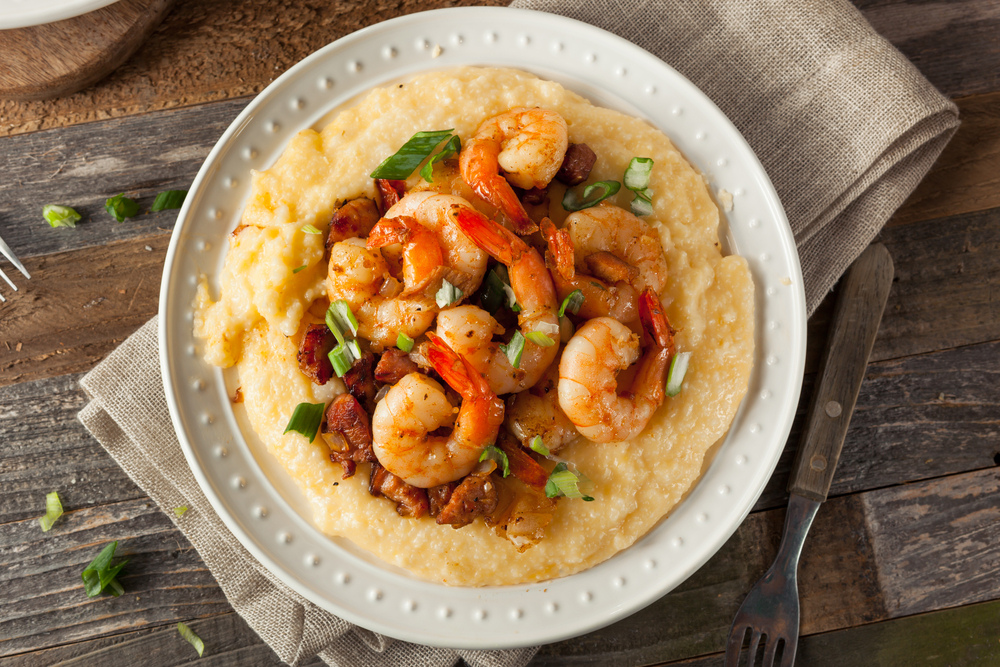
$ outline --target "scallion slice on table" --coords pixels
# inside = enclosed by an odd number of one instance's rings
[[[536,435],[532,439],[529,444],[530,449],[541,455],[546,456],[550,456],[550,451],[544,444],[544,442],[541,436]]]
[[[193,646],[198,653],[199,657],[203,655],[204,648],[204,643],[188,626],[181,622],[178,622],[177,627],[181,636]]]
[[[617,181],[600,181],[587,186],[584,190],[582,199],[574,189],[567,189],[563,198],[562,203],[563,208],[568,211],[578,211],[595,206],[606,199],[614,195],[620,190],[621,184]]]
[[[322,419],[326,407],[324,403],[310,404],[312,403],[300,403],[296,407],[283,433],[287,433],[290,431],[295,431],[308,438],[311,443],[314,440]]]
[[[584,301],[584,296],[581,290],[577,289],[566,296],[563,300],[558,311],[558,315],[560,318],[564,316],[567,310],[574,314],[578,314],[580,308]]]
[[[579,498],[585,501],[594,501],[593,497],[584,494],[579,487],[583,481],[582,477],[569,469],[566,463],[560,462],[553,470],[549,477],[545,488],[546,496],[550,498],[562,496],[570,498]]]
[[[402,332],[397,333],[397,339],[396,343],[398,348],[404,352],[408,353],[411,352],[414,346],[414,339]]]
[[[139,214],[140,208],[137,202],[124,196],[124,192],[106,200],[105,207],[106,211],[114,217],[118,222],[122,222],[127,218],[134,217]]]
[[[303,232],[308,234],[317,235],[322,234],[322,231],[311,224],[306,224],[300,228]]]
[[[653,211],[652,202],[653,191],[649,187],[650,175],[654,164],[652,158],[634,157],[626,168],[623,179],[625,187],[634,192],[635,196],[630,205],[633,214],[637,216],[651,215]]]
[[[524,349],[525,337],[521,334],[519,330],[516,330],[509,342],[505,345],[501,344],[499,348],[507,357],[510,363],[513,368],[519,368],[520,360]]]
[[[461,151],[461,141],[458,135],[453,135],[440,152],[432,156],[420,171],[421,177],[429,183],[432,183],[433,167],[435,163],[450,157]]]
[[[173,512],[178,518],[184,515],[188,510],[188,506],[179,506],[181,507],[173,508]]]
[[[461,300],[463,296],[463,291],[448,281],[443,279],[442,285],[435,295],[436,302],[439,308],[444,308]]]
[[[66,206],[50,204],[43,206],[42,215],[52,228],[64,227],[75,228],[76,222],[80,220],[82,216],[72,208]]]
[[[384,160],[369,176],[374,179],[405,180],[431,153],[434,149],[452,133],[453,129],[434,131],[423,131],[415,133],[397,152]]]
[[[55,522],[63,513],[63,508],[57,492],[53,491],[46,495],[46,514],[38,519],[44,533],[50,530]]]
[[[359,328],[359,324],[350,307],[346,300],[339,300],[332,302],[325,316],[325,321],[328,327],[342,346],[346,342],[345,332],[350,331],[352,336],[356,336]]]
[[[500,449],[494,445],[488,445],[479,458],[480,462],[490,459],[496,462],[498,466],[502,471],[502,475],[505,479],[510,474],[509,461],[507,455]]]
[[[110,588],[110,593],[117,598],[124,590],[114,578],[128,562],[128,559],[111,568],[111,564],[118,542],[115,541],[105,547],[93,561],[85,568],[81,574],[87,596],[94,597],[98,595],[106,588]]]
[[[177,209],[181,208],[188,192],[187,190],[170,190],[158,193],[151,207],[151,211],[156,212],[163,210]]]
[[[681,391],[682,385],[688,366],[692,352],[682,352],[674,355],[669,368],[666,386],[665,390],[667,395],[672,397],[677,395]]]

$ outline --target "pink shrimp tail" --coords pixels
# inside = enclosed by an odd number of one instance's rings
[[[455,214],[455,220],[465,235],[496,259],[508,267],[514,264],[521,255],[531,248],[516,235],[504,227],[474,209],[464,208],[458,208]]]
[[[527,235],[537,231],[538,227],[530,218],[508,182],[503,176],[493,170],[497,168],[497,156],[501,149],[498,141],[481,138],[470,142],[460,156],[460,167],[464,179],[476,195],[503,211],[510,219],[519,235]]]
[[[460,394],[466,400],[481,398],[496,399],[495,395],[488,383],[475,369],[468,360],[451,349],[442,337],[428,330],[427,336],[431,344],[428,350],[428,357],[434,369],[446,382],[449,386]]]
[[[674,352],[674,331],[670,325],[658,296],[652,289],[646,288],[641,295],[639,301],[639,316],[642,324],[644,336],[647,340],[647,344],[651,343],[662,349],[668,350],[671,357]]]
[[[575,276],[575,250],[569,232],[564,229],[558,229],[548,217],[542,219],[540,226],[541,232],[547,243],[548,249],[548,255],[551,259],[552,268],[556,269],[565,281],[572,280]]]

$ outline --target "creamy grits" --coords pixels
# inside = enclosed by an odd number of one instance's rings
[[[320,131],[300,131],[271,169],[253,173],[251,195],[217,283],[218,299],[213,301],[206,281],[200,287],[195,330],[205,344],[205,359],[218,366],[237,368],[246,411],[255,432],[305,493],[323,532],[347,538],[385,561],[427,580],[465,587],[533,582],[568,575],[596,565],[635,542],[673,509],[699,477],[706,451],[725,434],[748,387],[754,347],[754,287],[745,259],[721,254],[718,236],[720,213],[703,179],[664,135],[645,122],[595,105],[555,83],[509,69],[462,68],[422,74],[404,83],[375,90]],[[295,432],[282,434],[297,404],[327,402],[344,387],[336,378],[319,387],[298,370],[294,337],[313,303],[325,297],[324,237],[331,216],[343,201],[374,194],[373,169],[418,131],[451,128],[465,141],[484,120],[515,107],[540,107],[557,111],[567,121],[570,142],[588,144],[599,157],[588,181],[619,180],[632,156],[652,157],[653,214],[643,218],[659,232],[670,274],[661,295],[679,349],[693,353],[681,393],[665,401],[642,434],[630,442],[601,444],[581,440],[558,453],[594,482],[593,503],[561,498],[545,539],[522,553],[479,520],[458,530],[426,516],[420,519],[400,518],[393,503],[369,495],[365,470],[345,481],[320,436],[312,442]],[[550,215],[558,225],[565,218],[559,189],[551,198]],[[624,188],[611,201],[627,210],[633,194]],[[324,235],[303,234],[300,229],[310,223]]]

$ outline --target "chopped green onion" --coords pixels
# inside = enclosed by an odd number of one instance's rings
[[[448,158],[461,151],[461,141],[458,135],[453,135],[440,152],[432,156],[420,171],[421,177],[429,183],[433,182],[432,178],[433,170],[433,164],[437,162]]]
[[[568,211],[577,211],[592,207],[614,195],[620,190],[621,184],[617,181],[600,181],[587,186],[584,190],[582,200],[575,190],[567,189],[562,202],[563,208]],[[592,194],[599,191],[600,193],[592,198]]]
[[[539,331],[532,331],[525,335],[526,339],[541,347],[550,347],[556,344],[549,336]]]
[[[499,346],[500,350],[506,355],[510,363],[513,368],[518,368],[524,347],[525,338],[517,329],[508,344]]]
[[[677,395],[681,391],[682,385],[688,366],[692,352],[682,352],[674,355],[669,368],[666,386],[666,390],[667,395],[672,397]]]
[[[106,587],[111,586],[111,594],[117,597],[124,591],[121,586],[114,578],[128,562],[128,559],[113,567],[109,567],[118,543],[115,541],[105,547],[93,561],[80,573],[85,586],[85,591],[88,597],[94,597],[100,594]]]
[[[362,357],[362,352],[357,340],[347,340],[336,347],[327,355],[338,377],[342,377],[353,366],[354,362]]]
[[[590,281],[590,285],[601,290],[602,291],[607,291],[606,287],[598,282],[594,281]]]
[[[492,268],[488,273],[478,294],[481,307],[489,313],[496,313],[503,304],[505,297],[503,286],[503,282],[497,274]]]
[[[322,419],[326,407],[324,403],[310,404],[312,403],[300,403],[296,407],[283,433],[287,433],[291,431],[297,432],[308,438],[311,443],[314,440]]]
[[[180,517],[184,515],[188,510],[188,506],[183,506],[172,509],[174,513],[176,517]]]
[[[499,286],[506,298],[505,302],[512,312],[517,313],[521,311],[521,307],[517,304],[514,292],[510,284],[508,268],[502,264],[498,264],[492,269],[499,281]],[[493,309],[488,312],[495,312],[497,309]]]
[[[292,270],[293,274],[296,274],[303,270],[307,268],[307,265],[303,265]]]
[[[532,439],[529,444],[530,449],[544,456],[549,456],[550,452],[548,448],[544,444],[544,442],[541,436],[536,435]]]
[[[431,153],[442,141],[452,133],[453,129],[446,130],[417,132],[394,154],[385,159],[369,176],[375,179],[405,180]]]
[[[308,234],[317,235],[322,234],[322,231],[311,224],[307,224],[301,227],[301,231]]]
[[[505,479],[510,473],[509,463],[507,455],[500,449],[494,445],[489,445],[482,453],[479,459],[480,462],[490,459],[496,461],[499,467],[502,468],[502,475]]]
[[[441,288],[436,292],[435,299],[439,308],[444,308],[461,300],[463,296],[463,291],[446,280],[443,280]]]
[[[414,339],[402,332],[397,333],[397,339],[396,343],[397,347],[404,352],[409,353],[414,348]]]
[[[140,209],[139,205],[133,200],[124,196],[124,192],[106,200],[105,208],[107,212],[113,216],[118,222],[122,222],[127,218],[135,217],[139,213]]]
[[[199,657],[203,656],[204,647],[204,643],[188,626],[181,622],[178,622],[177,626],[178,630],[182,637],[192,645],[198,653]]]
[[[43,206],[42,215],[52,228],[65,227],[75,228],[76,222],[80,220],[82,216],[71,207],[50,204]]]
[[[637,157],[633,157],[625,170],[623,180],[625,187],[633,191],[640,191],[649,187],[649,181],[654,162],[651,158]]]
[[[46,514],[38,519],[44,533],[50,530],[55,522],[63,513],[63,508],[57,492],[53,491],[46,495]]]
[[[652,200],[653,192],[649,187],[650,175],[654,164],[652,158],[633,157],[624,173],[623,179],[625,187],[637,194],[630,205],[633,214],[639,216],[653,214]]]
[[[348,303],[344,300],[339,300],[332,302],[325,316],[326,324],[341,345],[346,341],[344,332],[349,330],[352,335],[356,336],[358,331],[359,324]]]
[[[169,190],[159,193],[156,197],[151,207],[151,211],[156,212],[163,210],[174,209],[180,209],[188,192],[187,190]]]
[[[594,498],[583,493],[579,487],[581,482],[584,481],[581,476],[568,469],[567,463],[560,462],[552,472],[547,481],[545,489],[546,496],[550,498],[565,496],[569,498],[579,498],[589,502],[594,500]]]
[[[574,314],[578,314],[580,308],[584,301],[584,296],[581,290],[577,289],[566,296],[562,302],[558,312],[558,317],[563,317],[567,309]]]

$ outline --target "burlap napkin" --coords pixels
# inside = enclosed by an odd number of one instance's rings
[[[935,90],[906,59],[872,30],[855,8],[843,0],[756,1],[740,0],[518,0],[513,6],[555,12],[592,23],[630,39],[682,72],[711,97],[741,130],[764,164],[782,199],[798,243],[810,312],[921,179],[957,127],[957,108]],[[317,655],[331,665],[364,667],[370,665],[451,666],[460,656],[475,666],[515,667],[528,663],[535,649],[487,652],[434,649],[392,640],[358,628],[322,610],[284,586],[253,559],[224,526],[201,491],[185,461],[169,419],[161,383],[154,318],[80,382],[93,400],[79,415],[82,422],[135,481],[165,510],[184,505],[192,509],[179,518],[166,511],[197,549],[236,610],[284,661],[294,665]]]

